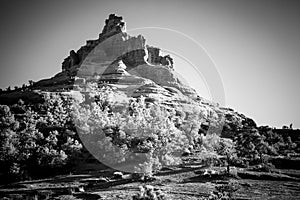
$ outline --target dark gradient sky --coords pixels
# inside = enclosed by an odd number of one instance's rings
[[[76,49],[85,44],[86,39],[96,39],[102,28],[105,20],[110,13],[122,15],[127,23],[127,29],[143,27],[162,27],[176,30],[186,34],[193,38],[206,49],[216,64],[223,81],[226,98],[226,105],[235,109],[254,119],[260,125],[280,126],[292,123],[300,129],[299,106],[300,98],[299,89],[300,81],[299,77],[300,67],[300,5],[299,1],[285,0],[232,0],[180,1],[176,0],[160,1],[153,0],[143,1],[139,0],[101,1],[42,0],[36,1],[31,0],[21,1],[13,0],[5,1],[1,0],[0,21],[1,25],[0,34],[0,47],[1,68],[0,87],[4,88],[8,86],[20,85],[30,80],[38,80],[52,76],[60,71],[62,62],[71,49]],[[158,38],[157,44],[166,40],[168,38]],[[170,41],[170,47],[177,44]],[[191,56],[193,51],[191,47]]]

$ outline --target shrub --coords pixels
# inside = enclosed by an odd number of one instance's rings
[[[150,185],[145,185],[147,186],[140,186],[139,189],[139,194],[133,196],[132,200],[167,200],[167,196],[159,190],[155,190],[155,188],[154,187]]]
[[[219,186],[216,186],[216,188],[217,192],[214,193],[216,197],[216,199],[223,199],[221,200],[229,199],[233,199],[234,192],[235,192],[239,189],[239,185],[237,183],[233,182],[229,182],[228,184],[223,184]]]
[[[249,164],[255,164],[262,163],[263,161],[263,156],[264,154],[268,154],[272,151],[269,150],[271,149],[268,143],[266,142],[265,141],[265,137],[260,134],[257,129],[251,129],[249,130],[245,130],[238,134],[235,138],[237,154],[238,158],[239,157],[245,158],[249,160]]]

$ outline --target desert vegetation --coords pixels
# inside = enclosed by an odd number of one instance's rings
[[[16,104],[10,106],[4,105],[0,105],[1,120],[0,124],[1,136],[0,149],[1,181],[7,182],[47,176],[63,171],[67,173],[66,169],[72,165],[77,154],[79,154],[82,146],[76,133],[70,117],[69,108],[64,100],[58,97],[50,96],[45,99],[45,104],[33,105],[27,105],[21,100]]]
[[[152,174],[157,172],[164,166],[183,164],[184,155],[196,154],[206,163],[210,166],[225,166],[230,174],[230,166],[247,167],[260,164],[267,169],[276,167],[271,163],[272,157],[280,156],[295,155],[299,154],[298,144],[289,137],[278,134],[270,127],[248,127],[236,131],[234,139],[225,139],[216,134],[204,134],[198,132],[205,115],[200,111],[188,114],[145,102],[145,98],[132,99],[127,105],[118,111],[112,109],[108,97],[111,90],[106,88],[105,90],[100,90],[92,96],[92,103],[79,103],[69,97],[57,94],[48,93],[45,97],[45,102],[38,104],[26,104],[20,99],[17,104],[0,106],[1,118],[1,142],[0,146],[1,150],[0,158],[1,166],[1,176],[6,178],[0,178],[8,182],[46,176],[52,173],[68,173],[76,162],[83,150],[84,146],[79,135],[86,137],[95,136],[95,143],[89,145],[97,145],[97,149],[103,157],[109,158],[106,164],[126,162],[137,160],[137,156],[142,155],[138,164],[135,169],[135,173]]]

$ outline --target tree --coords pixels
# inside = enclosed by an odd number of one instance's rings
[[[19,153],[17,148],[18,146],[18,136],[16,133],[17,128],[18,130],[19,124],[15,119],[14,116],[11,112],[9,107],[5,105],[0,105],[0,117],[1,115],[0,122],[0,160],[1,172],[2,172],[7,175],[6,179],[10,176],[16,177],[15,176],[19,171],[19,166],[16,162]]]
[[[248,129],[241,131],[235,138],[237,154],[240,157],[246,158],[250,160],[250,162],[254,164],[259,162],[260,163],[264,162],[263,155],[266,154],[272,154],[272,148],[266,140],[266,137],[262,134],[256,129]]]
[[[195,146],[199,139],[199,130],[204,118],[203,117],[203,113],[200,111],[202,110],[195,110],[191,113],[188,113],[185,118],[185,119],[181,120],[183,121],[181,127],[180,127],[183,131],[188,139],[189,143],[189,145]]]
[[[164,108],[158,105],[147,105],[144,98],[142,97],[135,100],[133,99],[129,105],[124,107],[118,112],[113,112],[107,107],[103,110],[103,104],[92,103],[91,105],[80,106],[76,108],[73,114],[76,124],[84,144],[92,153],[96,157],[103,163],[113,167],[121,166],[121,169],[136,173],[150,174],[154,171],[160,169],[162,165],[174,164],[180,162],[181,151],[188,146],[188,140],[181,130],[177,129],[174,122],[175,118],[175,112]]]
[[[228,176],[230,173],[230,166],[232,165],[233,159],[237,158],[236,157],[236,152],[233,141],[229,139],[223,139],[223,137],[220,141],[219,145],[218,154],[227,156],[226,157],[227,171]]]
[[[20,99],[16,105],[12,105],[11,108],[5,105],[0,105],[0,161],[1,169],[0,174],[5,174],[7,178],[1,179],[7,181],[32,177],[38,177],[42,175],[46,172],[50,175],[58,169],[64,167],[74,159],[82,147],[74,131],[75,127],[71,119],[68,105],[71,105],[70,99],[57,96],[52,96],[45,99],[45,103],[38,105],[40,114],[32,109],[36,109],[27,105]],[[45,115],[40,113],[47,113]]]
[[[30,87],[32,87],[35,82],[33,80],[29,80],[28,82]]]

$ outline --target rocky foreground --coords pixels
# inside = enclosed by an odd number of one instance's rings
[[[0,187],[0,199],[55,199],[60,200],[75,199],[126,199],[130,200],[139,195],[142,186],[153,188],[154,193],[158,193],[162,195],[164,199],[190,199],[221,199],[221,195],[225,199],[299,199],[300,197],[300,170],[276,170],[269,172],[252,171],[251,169],[231,168],[230,176],[225,173],[226,168],[204,166],[195,161],[183,165],[164,168],[153,177],[143,179],[109,169],[95,170],[102,167],[96,164],[85,166],[85,172],[77,173],[71,175],[59,176],[51,178],[31,181],[20,182]]]

